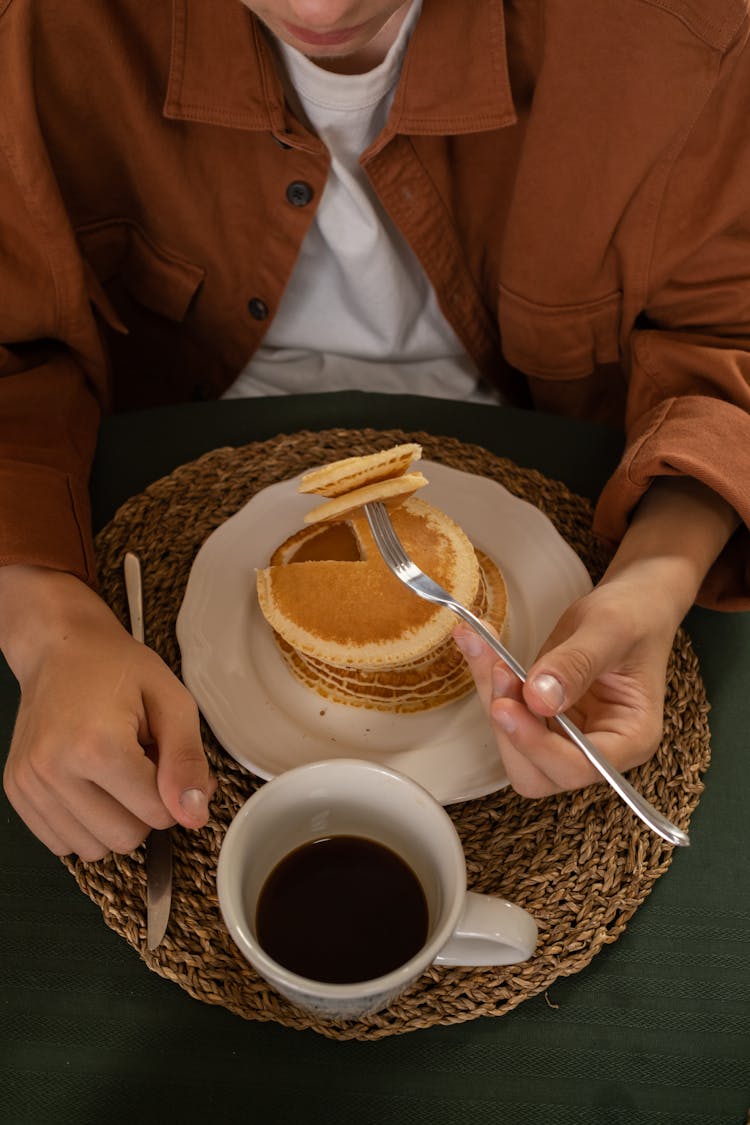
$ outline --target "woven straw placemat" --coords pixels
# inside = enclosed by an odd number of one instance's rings
[[[240,955],[221,920],[214,881],[218,852],[229,821],[260,782],[224,753],[204,723],[203,740],[218,783],[208,826],[198,833],[174,828],[173,910],[165,940],[155,952],[146,951],[144,850],[91,863],[64,859],[83,891],[100,906],[105,922],[138,951],[150,969],[173,981],[197,999],[222,1006],[249,1020],[271,1020],[293,1028],[311,1028],[330,1038],[364,1040],[506,1012],[549,987],[556,978],[581,971],[604,945],[615,941],[670,861],[672,848],[644,826],[606,784],[533,802],[508,790],[448,807],[465,848],[471,888],[497,893],[524,906],[539,921],[539,946],[526,964],[496,968],[432,968],[387,1010],[357,1022],[325,1022],[299,1011],[268,987]],[[131,549],[142,557],[147,641],[179,675],[180,659],[174,627],[193,559],[207,536],[262,488],[324,462],[409,441],[419,441],[427,458],[493,479],[542,510],[582,559],[596,582],[608,558],[591,533],[591,506],[564,486],[476,446],[419,432],[330,430],[322,433],[300,432],[237,448],[221,448],[181,467],[124,504],[96,539],[101,591],[124,624],[128,621],[122,577],[123,554]],[[630,774],[635,787],[684,829],[698,801],[710,755],[706,697],[689,637],[679,632],[669,664],[663,740],[655,758]]]

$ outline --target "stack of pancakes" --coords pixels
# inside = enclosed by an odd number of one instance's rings
[[[473,680],[451,636],[456,620],[451,611],[422,600],[391,574],[376,547],[363,510],[364,503],[379,500],[387,505],[396,534],[417,565],[503,634],[507,616],[507,594],[501,572],[487,556],[474,548],[462,529],[441,511],[412,494],[428,482],[421,473],[406,471],[421,454],[420,445],[408,444],[364,457],[349,458],[310,472],[301,481],[299,491],[327,496],[326,501],[306,514],[306,526],[285,540],[272,555],[269,566],[257,572],[257,589],[260,607],[293,674],[319,694],[337,702],[388,711],[409,712],[425,710],[458,699],[473,688]]]

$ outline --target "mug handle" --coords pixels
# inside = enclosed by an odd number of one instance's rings
[[[505,965],[523,962],[531,956],[536,946],[538,929],[534,918],[524,909],[501,898],[470,891],[465,896],[464,909],[452,934],[435,959],[434,964],[460,966]]]

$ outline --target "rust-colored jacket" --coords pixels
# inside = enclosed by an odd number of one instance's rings
[[[655,474],[688,474],[705,481],[750,521],[750,21],[746,0],[424,0],[386,128],[362,159],[376,191],[433,282],[441,307],[480,369],[499,382],[510,399],[558,413],[617,422],[627,430],[627,453],[597,506],[597,529],[613,541],[622,535],[630,511]],[[326,179],[328,153],[286,107],[270,46],[241,0],[0,0],[0,343],[0,562],[26,561],[62,568],[94,581],[86,484],[101,410],[216,396],[230,383],[260,342],[278,304]],[[710,604],[740,607],[750,591],[747,529],[742,527],[709,575],[701,597]]]

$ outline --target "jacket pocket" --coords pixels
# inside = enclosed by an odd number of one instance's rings
[[[595,300],[568,306],[541,306],[500,287],[499,314],[503,353],[510,364],[526,375],[532,402],[537,409],[569,417],[584,418],[623,428],[627,393],[626,376],[621,355],[622,311],[622,293],[615,291]]]
[[[91,297],[107,321],[115,328],[120,318],[107,294],[108,289],[116,290],[115,281],[119,281],[131,298],[158,315],[179,323],[183,320],[205,277],[203,269],[153,241],[137,223],[129,220],[108,220],[80,227],[76,232],[85,259],[99,284],[91,284]]]
[[[103,338],[109,359],[115,409],[135,409],[206,397],[211,393],[211,376],[218,360],[195,325],[194,303],[205,278],[205,270],[156,242],[135,222],[119,219],[93,223],[76,230],[85,264],[89,296],[103,323]]]
[[[598,365],[616,363],[621,359],[620,344],[622,294],[617,290],[597,299],[579,304],[560,306],[543,306],[530,301],[501,286],[499,301],[499,319],[503,351],[509,362],[528,375],[543,379],[583,379],[592,374]]]

